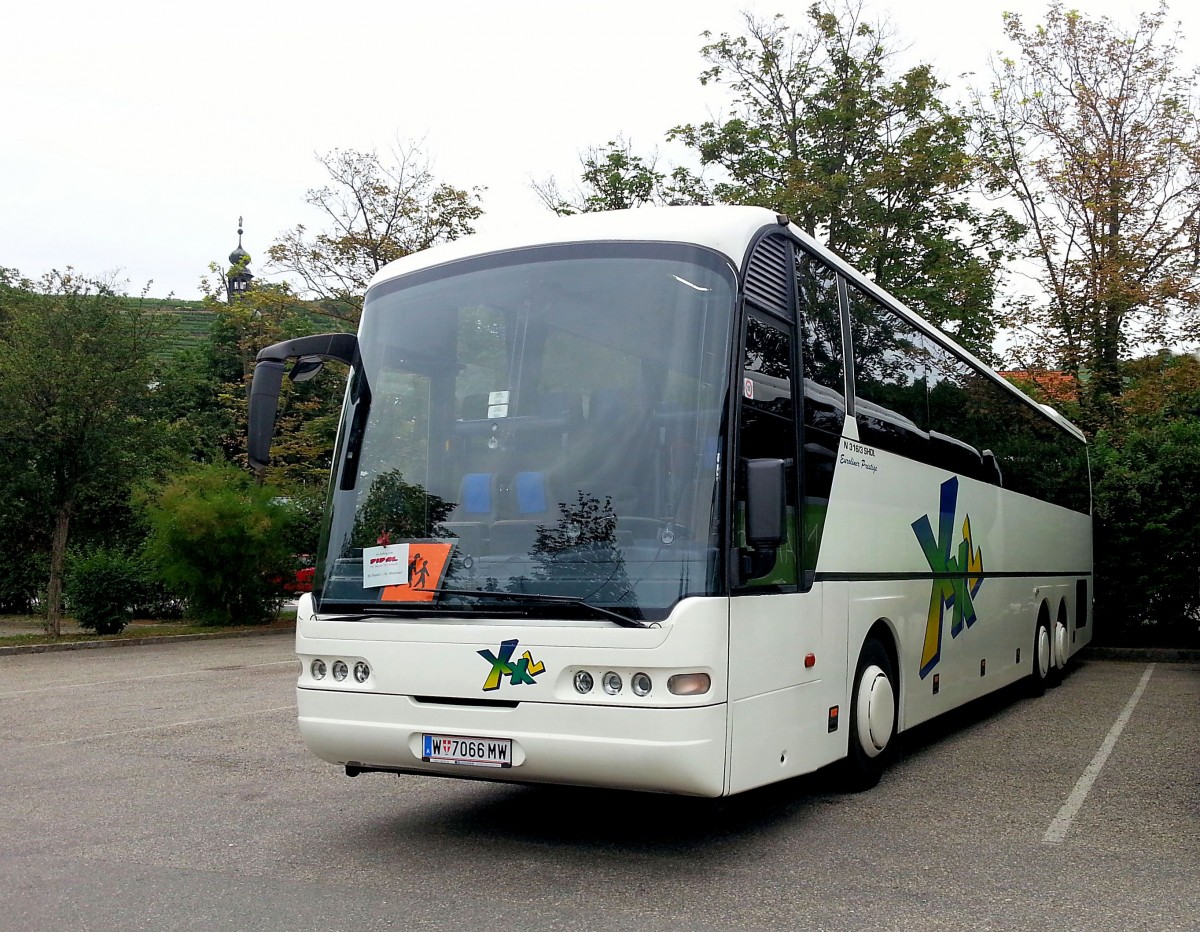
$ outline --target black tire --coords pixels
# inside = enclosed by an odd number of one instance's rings
[[[1030,680],[1029,691],[1032,696],[1040,696],[1044,694],[1047,687],[1051,682],[1054,668],[1052,635],[1048,619],[1044,617],[1040,617],[1036,626],[1033,650],[1032,674]]]
[[[864,646],[857,665],[850,699],[848,753],[842,768],[847,791],[858,792],[874,787],[895,755],[898,693],[892,662],[886,650],[878,640],[869,638]]]

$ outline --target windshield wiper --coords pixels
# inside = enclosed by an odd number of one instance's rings
[[[469,589],[438,589],[437,596],[445,595],[478,598],[492,598],[504,600],[530,602],[542,604],[556,604],[581,606],[602,617],[607,618],[624,627],[649,628],[646,623],[623,615],[615,611],[589,602],[579,597],[552,595],[536,593],[520,593],[516,592]]]

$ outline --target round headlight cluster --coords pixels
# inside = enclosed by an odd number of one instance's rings
[[[600,678],[601,687],[604,693],[610,696],[616,696],[622,693],[624,682],[622,676],[614,671],[607,671]],[[577,692],[583,695],[590,693],[594,688],[596,679],[590,671],[582,670],[575,672],[572,683]],[[630,685],[636,696],[643,697],[649,695],[653,687],[651,678],[648,674],[640,672],[634,674],[630,680]]]
[[[309,672],[313,680],[320,681],[325,679],[329,674],[336,683],[344,683],[350,674],[351,668],[345,660],[334,660],[330,663],[320,658],[314,658],[309,665]],[[353,667],[353,677],[355,682],[361,685],[367,683],[371,676],[371,672],[368,664],[362,661],[356,661]]]
[[[621,695],[626,685],[621,674],[611,670],[599,675],[586,670],[579,670],[574,673],[572,680],[575,691],[581,695],[589,695],[595,687],[598,678],[603,693],[613,697]],[[678,673],[670,676],[667,681],[667,690],[672,696],[697,696],[707,694],[711,687],[711,676],[707,673],[701,672]],[[654,686],[651,676],[644,672],[635,672],[629,678],[630,691],[639,698],[651,696]]]

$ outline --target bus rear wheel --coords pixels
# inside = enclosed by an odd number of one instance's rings
[[[857,665],[850,705],[849,747],[844,769],[848,789],[857,792],[876,786],[894,753],[897,717],[897,694],[892,663],[887,651],[878,640],[871,637],[864,646]]]
[[[1038,696],[1043,694],[1050,681],[1053,665],[1053,644],[1048,621],[1040,618],[1035,633],[1035,639],[1032,676],[1030,689],[1031,695]]]

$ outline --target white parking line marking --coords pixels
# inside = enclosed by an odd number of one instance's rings
[[[1156,665],[1150,663],[1129,700],[1116,721],[1109,731],[1103,743],[1045,833],[1043,844],[1060,844],[1064,839],[1110,754],[1142,695]]]

